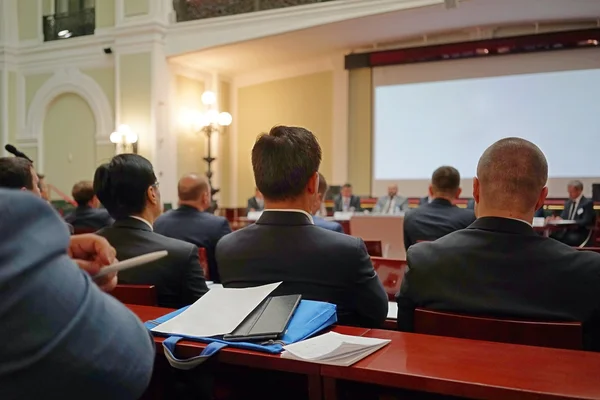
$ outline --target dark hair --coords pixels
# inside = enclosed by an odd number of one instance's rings
[[[93,199],[95,195],[92,181],[80,181],[73,186],[72,191],[72,195],[75,201],[80,207],[85,206]]]
[[[0,187],[19,189],[25,188],[28,190],[33,190],[33,181],[32,170],[33,164],[27,159],[19,157],[2,157],[0,160]]]
[[[442,193],[453,194],[460,186],[460,175],[459,171],[455,168],[450,166],[442,166],[435,170],[432,176],[432,184],[434,191]]]
[[[328,185],[326,180],[324,176],[319,172],[319,178],[318,193],[324,196],[328,188]]]
[[[567,186],[569,187],[573,187],[578,190],[581,191],[582,191],[584,187],[583,183],[579,180],[573,180],[569,182]]]
[[[146,194],[149,187],[155,185],[157,180],[150,162],[143,157],[136,154],[122,154],[116,156],[108,163],[99,166],[95,172],[93,185],[95,194],[113,218],[118,219],[141,213],[146,208]]]
[[[513,209],[522,212],[528,212],[534,210],[538,198],[547,181],[548,175],[548,165],[544,154],[535,144],[522,138],[510,137],[498,141],[485,150],[479,161],[477,168],[477,176],[480,182],[480,196],[485,197],[488,204],[496,209],[503,210]]]
[[[252,162],[256,185],[266,199],[275,200],[292,199],[302,194],[310,178],[318,171],[321,160],[321,149],[315,136],[309,130],[299,127],[276,126],[267,134],[262,134],[257,140],[252,150]]]
[[[341,187],[344,188],[352,188],[352,185],[350,183],[346,183]]]

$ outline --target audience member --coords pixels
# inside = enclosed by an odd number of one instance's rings
[[[321,160],[321,149],[315,136],[305,128],[278,126],[258,138],[252,150],[252,162],[255,180],[265,199],[265,210],[256,223],[222,238],[217,245],[217,258],[223,286],[236,288],[247,287],[283,281],[273,295],[300,294],[306,299],[325,301],[336,304],[340,324],[358,324],[371,327],[378,326],[386,319],[388,305],[386,294],[374,270],[365,246],[361,239],[320,228],[315,226],[311,215],[318,192],[319,176],[318,171]]]
[[[231,227],[226,219],[204,211],[210,206],[210,186],[208,180],[204,177],[191,174],[181,178],[178,184],[179,207],[164,214],[157,219],[154,224],[154,231],[165,236],[185,241],[206,249],[207,258],[210,275],[210,280],[220,284],[220,278],[215,257],[215,249],[218,241],[225,235],[231,233]]]
[[[155,251],[168,250],[168,256],[141,267],[122,271],[119,276],[121,283],[134,284],[156,285],[159,305],[163,307],[178,308],[191,304],[208,291],[199,262],[198,248],[194,245],[153,232],[153,223],[162,211],[159,188],[152,166],[148,160],[136,154],[122,154],[114,157],[111,162],[100,166],[96,171],[94,179],[94,190],[99,199],[115,220],[114,224],[99,231],[98,234],[106,238],[115,249],[119,260],[124,260]]]
[[[431,201],[432,200],[430,196],[427,196],[419,198],[419,206],[426,205],[424,204],[429,204]]]
[[[87,230],[94,231],[110,225],[115,221],[110,216],[106,209],[100,208],[100,203],[94,192],[92,181],[82,181],[75,184],[72,189],[72,197],[78,205],[75,210],[65,217],[65,220],[73,226],[77,230]]]
[[[322,206],[328,187],[327,181],[323,175],[319,172],[319,180],[318,191],[314,205],[312,209],[313,216],[313,220],[315,225],[335,232],[344,233],[343,227],[338,222],[332,221],[328,221],[321,217],[316,215],[322,208]]]
[[[255,188],[255,195],[247,200],[247,212],[263,211],[264,207],[264,199],[262,194],[258,188]]]
[[[48,202],[50,202],[50,193],[49,188],[45,180],[45,175],[40,173],[38,173],[38,185],[40,192],[41,198]]]
[[[335,197],[334,202],[334,211],[339,212],[357,212],[362,211],[360,198],[352,194],[352,185],[349,183],[345,183],[342,187],[341,191],[339,195]]]
[[[583,183],[577,180],[569,182],[567,187],[569,199],[565,202],[563,211],[560,216],[551,219],[574,220],[577,226],[575,229],[567,228],[564,230],[554,233],[552,237],[570,246],[579,246],[585,243],[589,239],[590,231],[595,222],[596,216],[593,206],[593,200],[586,198],[583,194]]]
[[[379,198],[376,204],[373,209],[373,213],[390,214],[395,214],[400,212],[404,212],[409,210],[409,205],[408,198],[403,197],[398,195],[398,187],[396,184],[388,185],[388,195]]]
[[[475,215],[472,210],[462,209],[454,205],[453,201],[460,196],[461,191],[460,184],[460,174],[455,168],[448,166],[442,166],[434,171],[429,189],[431,202],[407,213],[404,219],[404,240],[406,249],[420,241],[432,241],[437,239],[457,230],[465,228],[475,221]]]
[[[30,191],[37,196],[41,198],[41,194],[39,186],[39,178],[31,162],[25,158],[17,157],[2,157],[0,160],[0,187],[7,188]]]
[[[0,335],[7,343],[0,347],[0,399],[34,399],[51,398],[103,400],[108,399],[134,400],[140,397],[150,381],[155,355],[154,343],[147,330],[133,314],[113,297],[103,294],[86,273],[79,269],[70,256],[77,259],[78,264],[92,274],[115,260],[115,251],[106,240],[94,235],[72,236],[70,245],[68,233],[58,215],[42,200],[23,191],[0,189],[0,264],[4,267],[0,276],[0,289],[2,293]],[[117,279],[114,274],[102,282],[107,290],[114,288]]]
[[[600,254],[578,251],[555,240],[537,235],[531,226],[534,213],[544,203],[548,190],[545,186],[548,175],[548,166],[544,154],[532,143],[520,138],[505,138],[490,146],[480,158],[473,184],[474,197],[477,203],[477,219],[469,228],[449,234],[434,242],[420,243],[410,247],[407,254],[408,267],[398,297],[398,329],[412,332],[414,307],[476,315],[552,321],[583,321],[585,348],[600,350],[600,302],[597,297],[600,290]]]

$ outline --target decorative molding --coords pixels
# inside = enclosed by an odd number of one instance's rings
[[[43,124],[50,103],[58,96],[65,93],[73,93],[81,97],[88,103],[94,116],[96,125],[95,134],[96,141],[107,141],[115,126],[111,106],[103,91],[94,79],[84,74],[77,68],[70,67],[57,70],[55,74],[42,85],[35,95],[27,112],[25,132],[19,132],[17,141],[38,140],[38,161],[37,165],[41,171],[44,165],[43,154]]]

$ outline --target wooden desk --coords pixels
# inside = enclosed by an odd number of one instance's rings
[[[479,399],[600,399],[600,354],[596,353],[515,345],[378,330],[372,330],[363,336],[392,339],[388,346],[351,367],[322,366],[321,373],[323,379],[325,400],[337,399],[339,386],[346,381],[373,384],[381,387],[394,388]]]
[[[308,399],[321,400],[323,395],[319,364],[281,358],[280,355],[276,355],[232,348],[225,348],[211,358],[211,363],[232,366],[239,366],[259,370],[267,370],[305,376],[308,384]],[[165,308],[131,305],[126,306],[137,315],[143,321],[153,320],[175,310]],[[187,358],[199,355],[207,344],[184,340],[177,344],[175,353],[178,358]],[[343,334],[361,336],[369,332],[369,329],[343,326],[334,326],[333,331]],[[164,362],[162,343],[165,339],[161,337],[154,337],[159,361]],[[155,369],[155,374],[163,374],[167,373],[164,367]],[[153,381],[163,381],[162,377],[153,376]],[[153,385],[150,390],[160,390],[159,385]],[[277,384],[270,379],[271,384]],[[267,379],[269,375],[262,378]]]

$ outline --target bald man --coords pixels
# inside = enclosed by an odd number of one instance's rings
[[[537,235],[531,225],[535,212],[544,203],[548,190],[546,186],[548,167],[544,154],[531,142],[518,138],[506,138],[497,142],[486,150],[479,161],[473,187],[477,220],[467,228],[450,234],[434,242],[420,243],[411,246],[407,253],[408,268],[398,295],[398,329],[404,331],[412,331],[414,326],[413,316],[415,307],[473,315],[515,318],[543,321],[579,321],[584,323],[584,345],[586,349],[600,351],[600,254],[578,251],[553,239]]]
[[[231,232],[231,227],[225,218],[217,216],[205,211],[210,208],[210,186],[206,177],[190,174],[181,178],[178,184],[179,207],[164,214],[157,219],[154,224],[155,232],[173,238],[185,241],[206,249],[210,277],[206,279],[220,284],[220,277],[215,257],[215,247],[220,239]]]

